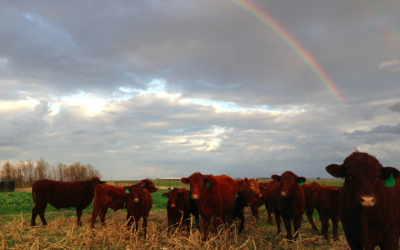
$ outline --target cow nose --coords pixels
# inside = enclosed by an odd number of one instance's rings
[[[134,202],[136,203],[140,201],[139,200],[138,198],[134,198]]]
[[[171,204],[171,207],[175,207],[175,204]]]
[[[195,194],[192,195],[192,196],[194,200],[195,200],[199,199],[199,195]]]
[[[281,191],[281,196],[287,196],[287,193],[285,191]]]
[[[261,199],[262,195],[262,194],[260,194],[259,196]]]
[[[360,199],[362,206],[366,207],[370,207],[374,206],[375,202],[375,198],[373,197],[368,196],[364,196],[360,198]]]

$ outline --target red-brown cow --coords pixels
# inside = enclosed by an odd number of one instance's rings
[[[182,224],[186,224],[186,230],[189,230],[190,226],[190,196],[188,191],[184,188],[180,189],[174,189],[161,195],[165,198],[168,198],[167,209],[168,227],[168,236],[170,233],[172,225],[182,222]]]
[[[315,192],[319,187],[319,184],[315,182],[314,182],[310,184],[304,184],[302,187],[304,191],[305,201],[305,212],[310,224],[314,230],[318,230],[317,226],[315,224],[313,219],[313,215],[315,208],[315,204],[313,196]]]
[[[90,180],[85,181],[67,182],[48,180],[39,180],[34,183],[32,187],[32,193],[34,204],[35,204],[32,210],[32,215],[31,226],[35,226],[35,219],[39,213],[43,225],[47,225],[47,223],[44,216],[47,203],[59,210],[61,208],[75,207],[77,215],[77,222],[80,227],[82,225],[81,220],[82,210],[89,206],[92,202],[94,195],[94,190],[97,185],[107,183],[102,181],[99,178],[95,177]]]
[[[322,225],[322,234],[328,242],[329,240],[328,232],[329,226],[329,219],[333,220],[332,221],[333,227],[333,237],[335,241],[338,240],[337,232],[339,220],[339,204],[340,188],[334,187],[324,186],[322,185],[314,189],[313,198],[316,210],[318,211]]]
[[[351,249],[360,249],[373,250],[375,246],[379,246],[381,250],[395,249],[399,249],[400,223],[400,180],[396,180],[396,187],[385,187],[385,182],[389,179],[400,177],[400,173],[397,169],[390,167],[383,167],[376,158],[366,153],[356,151],[346,158],[342,165],[332,164],[326,167],[327,172],[335,177],[341,178],[345,178],[344,184],[340,194],[339,213],[347,241]]]
[[[252,215],[257,219],[259,219],[259,207],[263,205],[265,205],[268,215],[268,223],[271,223],[272,219],[271,215],[271,211],[270,206],[269,206],[267,201],[268,189],[270,184],[268,183],[258,183],[260,192],[261,192],[262,196],[263,197],[251,197],[250,204]]]
[[[287,171],[281,175],[283,176],[272,175],[272,179],[278,182],[277,188],[272,191],[271,196],[276,197],[278,203],[279,213],[282,217],[287,231],[287,239],[292,240],[293,236],[291,230],[291,221],[293,221],[294,232],[297,232],[300,227],[302,222],[305,204],[304,192],[299,184],[306,182],[306,178],[302,177],[299,177],[290,171]],[[279,217],[278,216],[275,210],[275,218]],[[280,231],[280,225],[278,225],[278,231]]]
[[[221,221],[225,222],[225,216],[228,222],[228,226],[232,225],[234,205],[236,200],[237,188],[236,182],[228,176],[224,175],[217,176],[209,175],[203,175],[197,171],[189,177],[180,179],[185,184],[190,184],[190,188],[192,197],[196,202],[200,214],[202,218],[205,231],[204,234],[203,241],[206,241],[210,230],[208,229],[212,215],[214,217],[214,226],[217,231]]]
[[[237,185],[237,191],[247,190],[251,196],[257,197],[261,197],[262,195],[259,189],[258,182],[258,178],[254,179],[243,178],[245,179],[235,180],[235,181]]]
[[[139,220],[143,217],[144,238],[146,238],[147,232],[147,222],[149,215],[153,202],[152,197],[146,188],[145,190],[143,185],[134,185],[130,186],[125,186],[124,189],[129,191],[127,210],[130,215],[128,222],[128,226],[130,227],[134,221],[134,225],[133,232],[138,231],[138,226]]]
[[[105,216],[107,212],[108,208],[110,208],[116,211],[127,207],[127,203],[129,195],[130,194],[126,193],[124,187],[109,185],[100,185],[95,188],[94,201],[94,208],[92,213],[91,226],[93,230],[95,221],[98,215],[99,215],[101,221],[103,226],[106,226],[105,220]],[[157,190],[152,181],[148,179],[144,179],[139,183],[134,185],[143,185],[145,189],[147,189],[151,193],[156,192]],[[130,217],[129,211],[126,220]]]

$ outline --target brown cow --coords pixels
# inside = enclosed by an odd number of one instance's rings
[[[271,214],[271,210],[269,204],[268,206],[267,197],[268,189],[270,184],[268,183],[258,183],[259,189],[262,195],[262,197],[251,197],[250,204],[252,215],[257,219],[259,219],[259,207],[263,205],[265,205],[268,215],[268,223],[271,223],[272,219]]]
[[[258,178],[254,179],[243,178],[245,179],[235,180],[235,181],[237,185],[237,190],[238,192],[244,190],[246,190],[250,192],[250,196],[251,195],[255,197],[261,197],[262,195],[259,189],[258,182]]]
[[[100,185],[95,188],[94,201],[94,208],[92,213],[91,226],[93,230],[95,221],[98,215],[99,215],[101,221],[103,226],[106,226],[105,220],[105,216],[107,212],[108,208],[110,208],[116,211],[127,207],[127,203],[129,195],[130,194],[126,193],[124,187],[117,186],[111,185]],[[141,185],[151,193],[156,192],[157,190],[152,181],[148,179],[144,179],[139,183],[134,185]],[[128,211],[126,220],[131,216]]]
[[[133,232],[138,231],[138,226],[139,220],[143,217],[144,238],[146,238],[147,232],[147,222],[149,215],[150,210],[152,206],[153,202],[152,197],[146,188],[145,190],[143,185],[133,185],[131,186],[125,186],[124,189],[129,191],[128,203],[127,208],[128,214],[130,214],[128,221],[129,228],[132,224],[133,221],[135,224],[133,228]]]
[[[272,175],[272,179],[278,182],[277,187],[272,191],[271,196],[276,197],[278,203],[279,213],[282,217],[287,231],[287,239],[292,240],[293,236],[291,230],[291,221],[293,221],[294,232],[297,232],[300,227],[302,222],[305,204],[304,192],[299,183],[306,182],[306,178],[302,177],[299,177],[290,171],[286,171],[280,176],[276,175]],[[280,225],[278,225],[278,231],[280,231]],[[278,217],[276,211],[275,213],[275,217]]]
[[[340,194],[339,203],[339,214],[343,227],[347,241],[351,249],[364,249],[369,250],[379,246],[381,250],[395,249],[399,249],[400,223],[400,180],[396,180],[396,187],[385,187],[386,180],[399,177],[400,173],[397,169],[390,167],[383,167],[376,158],[366,153],[355,151],[345,159],[342,165],[332,164],[326,167],[327,172],[333,176],[339,178],[345,178],[344,184]]]
[[[333,237],[335,241],[338,240],[337,232],[339,220],[339,204],[340,188],[334,187],[325,186],[321,185],[321,186],[315,188],[313,194],[313,199],[315,207],[319,214],[322,225],[322,234],[325,238],[329,243],[328,228],[329,230],[329,219],[333,220],[332,221],[333,227]]]
[[[179,189],[176,188],[166,193],[161,194],[164,198],[168,198],[167,209],[168,227],[168,236],[170,233],[172,225],[174,225],[179,222],[186,223],[186,230],[189,230],[190,226],[190,197],[189,193],[185,188]]]
[[[94,195],[94,188],[100,184],[104,184],[107,182],[101,181],[99,178],[95,177],[90,180],[85,181],[67,182],[48,180],[39,180],[34,183],[32,187],[32,193],[34,204],[35,204],[32,210],[32,215],[31,226],[35,226],[35,219],[39,213],[43,225],[47,225],[44,215],[47,203],[59,210],[61,208],[75,207],[77,215],[77,220],[78,226],[82,226],[81,220],[82,210],[89,206],[92,202]]]
[[[315,208],[314,198],[313,197],[315,192],[319,187],[320,186],[318,183],[314,182],[310,184],[304,184],[302,187],[304,192],[305,200],[305,212],[310,224],[311,224],[313,230],[318,230],[317,226],[315,224],[313,219],[313,215]]]
[[[212,215],[214,217],[214,226],[217,231],[221,221],[225,222],[227,218],[229,228],[232,223],[234,206],[236,200],[237,188],[236,182],[231,177],[224,175],[217,176],[209,175],[203,175],[197,171],[189,177],[180,179],[185,184],[190,184],[190,188],[192,196],[196,203],[203,221],[204,229],[204,236],[202,240],[206,241],[210,230],[208,229]]]

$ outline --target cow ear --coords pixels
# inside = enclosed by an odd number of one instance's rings
[[[131,187],[127,186],[122,187],[124,188],[125,193],[129,193],[130,192],[130,188]]]
[[[204,184],[206,184],[206,187],[209,188],[211,184],[211,180],[209,178],[205,177],[203,181],[204,181]]]
[[[301,182],[305,183],[306,182],[306,178],[304,177],[297,177],[296,180],[296,182],[301,183]]]
[[[334,177],[338,178],[342,178],[345,177],[346,173],[345,168],[343,165],[332,164],[328,166],[327,165],[326,170],[327,172]]]
[[[168,193],[164,193],[163,192],[162,197],[167,198],[169,197],[169,194]]]
[[[383,179],[387,180],[392,174],[394,178],[395,179],[399,178],[400,174],[399,170],[395,169],[397,168],[389,167],[382,167],[381,172],[381,176],[382,174]]]
[[[189,184],[190,183],[190,179],[188,178],[181,178],[181,182],[184,184]]]
[[[254,179],[257,181],[258,181],[258,178]]]
[[[276,181],[280,181],[281,180],[281,176],[276,175],[272,175],[271,178]]]
[[[245,177],[244,180],[245,184],[248,184],[248,178]]]
[[[92,180],[87,180],[85,184],[87,186],[91,186],[92,184]]]

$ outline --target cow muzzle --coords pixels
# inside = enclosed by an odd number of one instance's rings
[[[200,195],[196,194],[192,194],[192,198],[195,200],[196,200],[200,198]]]
[[[281,196],[285,196],[284,197],[288,196],[288,193],[285,191],[281,191]]]
[[[375,198],[376,197],[368,196],[362,196],[364,197],[360,197],[360,201],[362,206],[365,207],[372,207],[374,206],[376,201]]]
[[[134,198],[134,203],[138,203],[139,202],[139,198]]]
[[[175,204],[171,204],[171,208],[172,206],[173,208],[177,206]]]

